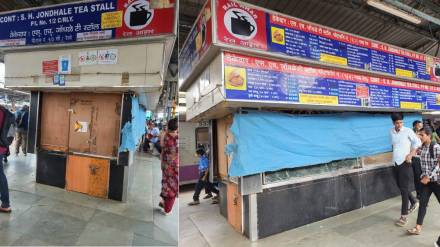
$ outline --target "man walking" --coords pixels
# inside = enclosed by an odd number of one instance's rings
[[[14,115],[1,105],[0,107],[0,201],[1,199],[0,213],[9,213],[12,211],[10,205],[8,184],[6,176],[4,172],[3,159],[6,154],[8,150],[9,145],[12,143],[14,134],[13,131],[14,126],[13,125],[15,120]]]
[[[25,106],[23,106],[21,110],[16,113],[16,124],[17,128],[16,139],[16,145],[15,154],[18,155],[19,153],[20,146],[25,157],[27,154],[27,150],[26,146],[27,142],[28,122],[29,108],[26,104]]]
[[[390,130],[390,134],[393,151],[394,173],[397,184],[401,193],[402,204],[401,207],[401,214],[400,218],[396,223],[396,225],[404,227],[407,223],[407,218],[408,214],[414,211],[418,208],[418,203],[416,199],[410,191],[410,183],[413,182],[413,171],[411,166],[412,158],[416,153],[417,149],[421,146],[421,142],[412,129],[403,126],[403,114],[399,113],[393,113],[391,117],[393,122],[394,127]],[[411,207],[409,210],[409,201],[411,203]]]

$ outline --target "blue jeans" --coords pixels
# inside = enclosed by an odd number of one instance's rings
[[[3,161],[4,155],[0,155],[0,194],[1,206],[2,208],[6,208],[10,207],[9,194],[8,184],[6,176],[4,172],[3,163]]]

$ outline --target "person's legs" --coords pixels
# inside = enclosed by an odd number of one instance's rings
[[[210,191],[218,196],[219,195],[219,191],[215,186],[213,183],[209,182],[208,181],[207,188],[208,186]]]
[[[0,155],[0,193],[1,207],[4,208],[9,208],[10,206],[9,195],[9,191],[8,184],[6,176],[4,172],[3,163],[3,155]]]
[[[161,150],[160,141],[156,141],[158,142],[154,143],[154,146],[159,153],[161,153]]]
[[[19,149],[22,143],[22,133],[18,131],[17,131],[16,135],[16,139],[15,154],[18,155],[19,153]]]
[[[408,215],[408,209],[410,196],[409,195],[409,184],[408,180],[409,176],[408,175],[408,171],[410,167],[406,162],[405,162],[398,167],[398,175],[399,187],[401,194],[402,205],[401,206],[401,215],[404,216]]]
[[[440,184],[436,183],[431,183],[429,184],[432,192],[433,192],[437,199],[440,204]]]
[[[21,144],[22,151],[25,156],[27,155],[27,132],[23,132],[22,135],[22,146]]]
[[[199,199],[200,193],[205,186],[205,181],[203,179],[205,173],[201,173],[199,177],[199,179],[195,187],[195,191],[193,197],[193,201],[197,201],[198,203]]]
[[[423,226],[423,221],[426,214],[427,207],[429,202],[429,199],[432,193],[432,192],[429,186],[428,185],[424,185],[422,190],[421,193],[420,206],[418,212],[417,221],[417,225]]]
[[[166,197],[168,198],[164,198],[164,209],[165,213],[167,213],[171,212],[172,209],[175,201],[175,197]]]
[[[421,167],[421,161],[419,157],[414,157],[412,160],[412,165],[414,176],[413,175],[414,180],[414,184],[416,192],[417,198],[418,199],[420,199],[422,189],[423,185],[420,181],[420,177],[422,172]]]

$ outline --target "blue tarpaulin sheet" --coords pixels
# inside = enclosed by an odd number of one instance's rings
[[[136,151],[136,146],[139,142],[142,136],[145,132],[146,111],[140,106],[138,98],[134,97],[132,99],[132,108],[131,113],[132,117],[131,122],[127,122],[124,126],[122,130],[122,139],[120,148],[120,152],[132,151]]]
[[[229,176],[242,176],[283,169],[301,167],[325,163],[335,160],[353,158],[372,155],[391,151],[391,146],[389,132],[393,125],[389,114],[347,113],[311,115],[295,115],[267,112],[249,112],[245,114],[236,114],[231,128],[235,143],[226,147],[226,153],[232,154],[232,161],[229,171]],[[404,126],[411,127],[413,121],[422,119],[419,114],[405,114],[404,119]]]

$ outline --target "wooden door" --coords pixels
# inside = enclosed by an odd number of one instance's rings
[[[66,93],[48,93],[44,92],[42,95],[42,102],[40,114],[40,130],[39,147],[45,150],[66,152],[68,150],[69,122],[70,94]]]
[[[101,159],[90,159],[90,162],[88,166],[89,172],[89,187],[88,194],[96,197],[107,198],[108,193],[109,177],[109,160]]]
[[[71,139],[69,143],[70,151],[97,155],[109,157],[117,157],[118,153],[120,130],[120,123],[122,94],[101,94],[79,93],[72,93],[71,108],[72,108],[70,134]],[[87,133],[80,131],[76,131],[75,128],[85,122],[88,126]]]
[[[90,195],[97,197],[106,198],[108,194],[109,178],[110,161],[105,159],[90,157],[74,155],[69,155],[67,164],[66,181],[66,189],[72,191],[78,192]]]
[[[231,158],[225,154],[225,146],[228,144],[232,144],[233,142],[233,138],[232,134],[229,130],[232,124],[232,116],[230,115],[224,118],[220,119],[217,120],[217,133],[218,167],[219,175],[222,179],[226,179],[231,161]]]
[[[82,193],[87,194],[89,190],[89,182],[90,178],[89,173],[87,158],[79,156],[73,155],[69,155],[67,160],[66,179],[66,189],[68,190]]]
[[[242,198],[238,190],[238,185],[234,183],[230,182],[228,183],[227,184],[227,211],[228,221],[236,231],[242,233]]]

